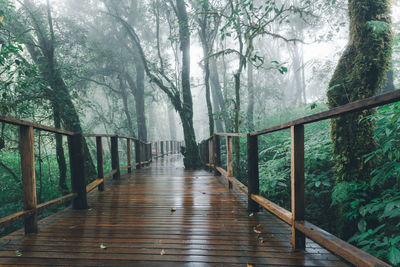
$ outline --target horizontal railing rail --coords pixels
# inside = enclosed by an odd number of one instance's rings
[[[153,158],[160,157],[175,153],[179,153],[179,147],[183,145],[183,142],[177,141],[168,141],[146,142],[134,137],[106,134],[82,134],[58,129],[44,125],[8,117],[4,116],[0,116],[0,122],[19,126],[20,130],[20,136],[19,138],[20,148],[21,167],[23,186],[24,210],[0,219],[0,230],[10,226],[24,219],[25,234],[35,233],[38,232],[38,226],[37,217],[39,213],[52,207],[66,203],[71,202],[73,209],[85,209],[88,207],[87,200],[87,194],[97,188],[100,191],[104,191],[104,183],[107,178],[120,179],[120,172],[126,169],[129,174],[133,168],[139,169],[151,163]],[[63,196],[41,204],[37,204],[36,197],[35,165],[34,152],[34,129],[45,131],[56,134],[67,136],[70,163],[71,181],[71,185],[72,193]],[[97,176],[95,180],[89,184],[86,184],[86,180],[84,167],[83,144],[83,138],[90,138],[92,137],[96,138],[97,172]],[[110,148],[112,170],[108,173],[104,175],[103,146],[103,138],[110,138],[111,147]],[[120,167],[119,156],[119,139],[126,139],[126,144],[127,166]],[[132,157],[131,152],[132,142],[135,150],[135,163],[132,163]],[[155,155],[153,153],[155,145]],[[161,146],[161,150],[157,149]]]
[[[215,175],[221,175],[228,180],[229,188],[235,187],[244,193],[248,195],[248,212],[258,212],[260,206],[264,208],[288,224],[292,226],[292,246],[294,250],[301,249],[305,249],[305,240],[306,236],[351,263],[357,266],[391,266],[382,261],[329,233],[305,220],[305,181],[304,158],[304,125],[324,120],[333,118],[350,113],[364,110],[400,101],[400,90],[396,90],[387,93],[351,103],[326,111],[262,130],[250,133],[217,133],[199,144],[201,157],[204,164],[215,171]],[[258,140],[258,136],[286,129],[291,129],[291,212],[285,209],[263,197],[259,193]],[[232,139],[232,138],[247,137],[247,178],[248,186],[246,186],[235,178],[233,174],[233,162]],[[221,150],[220,137],[226,137],[226,146],[227,166],[226,170],[221,167]]]

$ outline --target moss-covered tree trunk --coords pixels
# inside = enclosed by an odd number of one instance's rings
[[[388,0],[370,0],[366,1],[354,0],[349,0],[348,4],[350,23],[350,38],[347,46],[339,62],[332,78],[327,92],[329,108],[333,108],[361,99],[367,98],[375,95],[383,82],[391,55],[392,38],[390,16],[390,5]],[[342,116],[331,120],[331,138],[333,142],[333,148],[336,161],[337,183],[341,183],[369,181],[371,172],[375,166],[375,161],[364,162],[363,156],[375,150],[376,144],[373,137],[374,125],[372,121],[363,119],[375,112],[373,109]],[[339,218],[342,218],[338,228],[343,238],[349,237],[355,228],[354,223],[344,218],[346,203],[339,204]]]

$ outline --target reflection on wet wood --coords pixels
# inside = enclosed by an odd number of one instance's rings
[[[214,265],[245,266],[249,264],[256,266],[264,265],[275,266],[347,266],[340,259],[310,240],[306,241],[307,251],[292,252],[290,244],[291,234],[290,227],[271,214],[264,212],[250,216],[246,209],[247,195],[230,190],[223,185],[224,178],[215,177],[205,171],[184,171],[181,156],[175,155],[156,160],[148,167],[122,175],[121,180],[109,180],[104,192],[92,191],[88,196],[89,210],[75,210],[67,209],[43,220],[39,223],[40,233],[24,237],[21,230],[0,240],[0,253],[0,265],[30,265],[105,266],[177,266],[191,262],[190,266]]]

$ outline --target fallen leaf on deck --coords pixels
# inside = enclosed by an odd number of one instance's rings
[[[212,184],[214,182],[211,180],[210,179],[209,184]]]
[[[247,267],[253,267],[253,265],[247,264]]]
[[[107,249],[107,248],[104,244],[100,244],[100,248],[103,249]]]
[[[176,208],[171,208],[171,212],[175,212],[176,210]]]
[[[18,250],[15,252],[16,256],[22,256],[23,255],[22,251]]]
[[[160,255],[164,255],[165,254],[165,250],[163,248],[160,253]]]
[[[259,241],[261,244],[264,243],[264,239],[260,237],[259,240]]]
[[[254,228],[253,231],[258,234],[260,234],[262,232]]]
[[[250,217],[254,216],[254,213],[250,213],[249,216]]]

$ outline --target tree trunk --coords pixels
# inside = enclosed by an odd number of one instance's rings
[[[209,54],[208,49],[206,44],[203,44],[203,53],[205,58],[204,61],[204,67],[205,75],[204,79],[206,92],[206,99],[207,107],[209,122],[209,134],[211,137],[214,133],[214,123],[212,106],[211,102],[210,87],[210,70],[208,54]]]
[[[55,58],[55,50],[53,25],[49,1],[47,3],[48,27],[49,25],[50,36],[46,36],[42,34],[45,26],[40,24],[32,11],[36,8],[30,0],[25,0],[24,5],[32,21],[33,28],[36,35],[34,39],[28,32],[21,36],[33,60],[38,67],[44,79],[52,90],[45,90],[46,97],[51,103],[53,107],[59,107],[60,111],[60,118],[64,125],[66,130],[81,133],[82,130],[78,114],[73,103],[67,87],[62,77]],[[84,148],[85,170],[88,177],[95,176],[96,172],[89,151],[86,141],[84,139]],[[38,44],[34,41],[37,40]]]
[[[392,40],[389,2],[385,0],[366,1],[348,0],[350,24],[350,37],[349,42],[337,66],[334,74],[330,82],[327,94],[329,108],[334,108],[358,100],[367,98],[376,94],[384,78],[391,56],[391,50]],[[331,136],[336,163],[337,183],[346,182],[369,182],[371,171],[376,167],[376,162],[372,160],[365,162],[363,156],[376,150],[376,144],[373,137],[374,129],[373,121],[365,118],[376,112],[372,109],[345,115],[331,120]],[[354,221],[350,221],[344,217],[346,203],[339,203],[339,226],[340,236],[346,239],[353,234],[356,227]]]
[[[239,133],[240,120],[240,86],[241,78],[240,80],[241,72],[240,70],[239,72],[234,75],[235,85],[235,108],[234,131],[235,133]],[[233,141],[234,141],[235,162],[235,176],[239,177],[240,175],[240,141],[239,137],[234,137]]]
[[[214,118],[212,106],[211,102],[210,87],[210,61],[209,56],[210,52],[210,48],[212,48],[212,43],[209,42],[210,37],[207,32],[208,28],[208,16],[201,15],[203,16],[199,21],[200,30],[199,31],[199,35],[202,46],[204,59],[204,80],[206,92],[206,100],[209,122],[209,136],[212,136],[214,133]],[[205,0],[202,5],[202,12],[206,14],[209,10],[208,5],[208,0]]]
[[[59,186],[62,192],[67,192],[68,188],[66,183],[66,179],[67,169],[65,156],[63,146],[62,135],[58,134],[55,135],[56,145],[56,156],[59,169]],[[54,124],[55,128],[61,129],[60,109],[56,106],[53,106],[53,114]]]
[[[120,76],[118,76],[119,81],[120,85],[119,86],[123,103],[123,107],[127,122],[129,130],[129,135],[136,137],[136,134],[134,129],[132,120],[129,109],[128,102],[128,93],[127,95],[125,80]]]
[[[188,114],[184,111],[180,112],[179,113],[181,120],[183,129],[185,145],[184,156],[184,165],[186,169],[195,169],[201,167],[201,164],[199,151],[196,139],[192,120],[188,118]]]
[[[230,131],[229,130],[227,130],[232,128],[225,106],[224,96],[223,95],[221,85],[219,80],[219,76],[218,71],[216,59],[214,57],[210,58],[210,77],[212,96],[214,107],[215,112],[219,112],[221,116],[225,118],[224,123],[225,121],[225,127],[226,131]],[[222,124],[222,120],[218,118],[219,119],[215,119],[216,123],[217,132],[224,132],[224,129]]]
[[[250,132],[254,131],[254,91],[253,72],[253,66],[249,61],[247,65],[248,86],[248,98],[247,117],[248,129]]]
[[[186,148],[184,162],[185,168],[191,169],[201,167],[201,161],[198,146],[196,140],[193,124],[193,104],[190,83],[190,35],[189,24],[184,0],[176,0],[177,14],[179,22],[179,28],[180,48],[182,52],[182,72],[181,76],[182,90],[183,101],[180,115],[184,132]]]
[[[46,79],[51,87],[57,94],[52,93],[48,96],[53,105],[59,106],[62,111],[60,113],[60,117],[65,129],[77,133],[82,133],[82,128],[80,123],[79,116],[72,101],[68,91],[67,87],[64,82],[57,70],[53,70],[53,77]],[[90,154],[89,148],[85,139],[83,141],[83,145],[85,165],[85,169],[86,177],[96,177],[96,172],[95,167]]]
[[[139,61],[139,57],[136,63],[136,82],[137,88],[136,86],[137,91],[135,97],[135,102],[137,119],[138,135],[139,139],[146,141],[147,141],[147,130],[145,112],[145,104],[144,89],[145,91],[144,84],[144,78],[145,76],[143,64]]]

